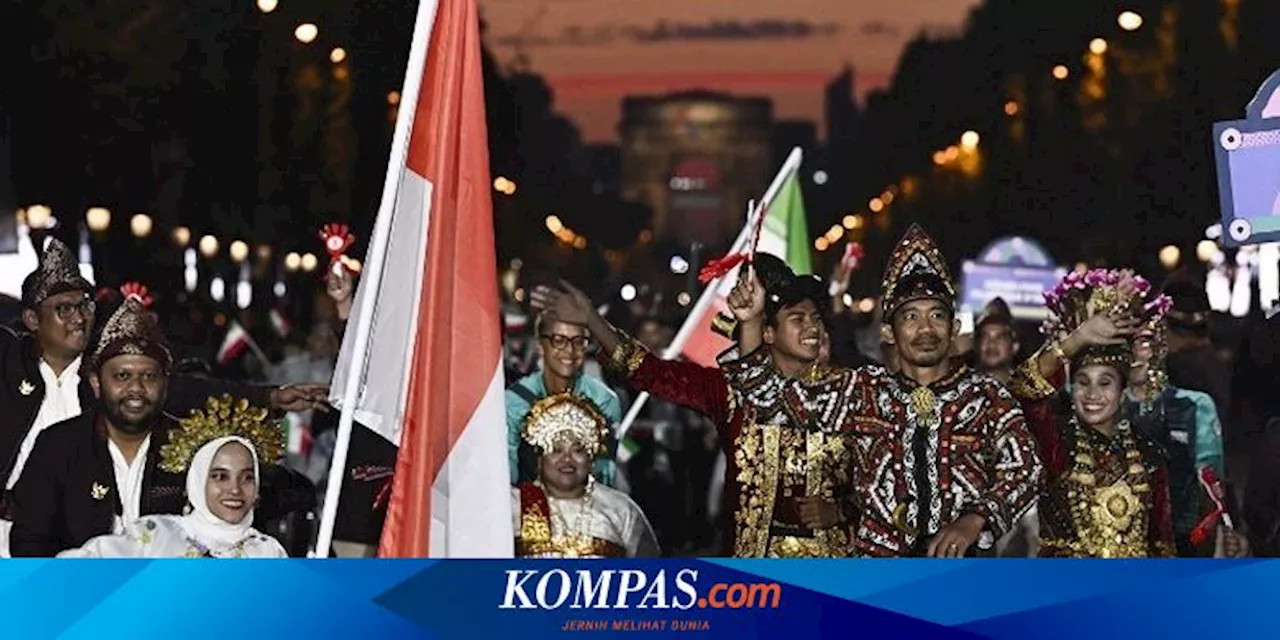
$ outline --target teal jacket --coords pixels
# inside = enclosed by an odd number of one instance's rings
[[[510,476],[512,484],[532,478],[520,478],[519,457],[522,423],[533,403],[547,395],[542,370],[537,370],[509,386],[506,392],[506,413],[508,432],[508,452]],[[592,401],[611,424],[610,438],[605,455],[595,462],[594,473],[596,480],[610,486],[614,486],[616,473],[616,442],[612,430],[622,419],[621,404],[617,395],[602,380],[582,374],[576,381],[572,390],[574,394]]]

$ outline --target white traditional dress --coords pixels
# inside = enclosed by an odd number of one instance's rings
[[[512,488],[513,506],[513,522],[516,533],[516,556],[528,558],[597,558],[658,557],[660,553],[656,537],[642,510],[627,494],[599,483],[591,483],[583,497],[576,499],[559,499],[548,496],[539,484],[523,483]]]
[[[279,542],[253,528],[253,511],[249,512],[240,523],[229,523],[212,514],[206,503],[206,485],[214,456],[223,445],[234,441],[244,445],[253,455],[255,478],[260,478],[257,449],[247,440],[237,436],[226,436],[209,441],[196,452],[187,473],[186,490],[191,509],[187,515],[179,516],[163,515],[145,516],[126,526],[123,534],[99,536],[88,541],[84,546],[59,553],[57,557],[86,558],[287,558],[287,554]]]

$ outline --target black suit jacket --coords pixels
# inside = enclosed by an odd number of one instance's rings
[[[0,484],[6,481],[16,461],[20,445],[35,421],[45,395],[44,382],[39,370],[39,349],[34,336],[26,333],[16,333],[10,328],[0,326]],[[202,408],[209,397],[226,393],[238,398],[246,398],[254,406],[268,407],[270,402],[270,387],[173,374],[169,379],[165,407],[167,413],[181,417],[189,415],[192,410]],[[79,393],[82,410],[87,413],[98,406],[98,402],[89,384],[87,366],[82,370]],[[0,504],[0,517],[5,517],[5,509]]]
[[[47,428],[40,434],[27,465],[12,494],[14,524],[9,542],[12,557],[50,557],[64,550],[79,547],[93,537],[111,533],[114,516],[124,513],[117,490],[105,424],[96,410]],[[169,430],[178,426],[173,416],[165,415],[153,432],[145,466],[140,509],[140,515],[181,515],[186,504],[184,475],[167,473],[159,468],[161,449],[168,439]],[[270,520],[297,510],[311,508],[315,502],[314,486],[304,477],[279,465],[263,464],[261,470],[259,507],[255,510],[255,519]]]

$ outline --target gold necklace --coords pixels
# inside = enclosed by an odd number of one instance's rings
[[[1071,516],[1076,528],[1076,540],[1067,542],[1055,541],[1048,546],[1065,546],[1078,555],[1104,558],[1127,557],[1146,557],[1148,553],[1146,522],[1146,508],[1140,497],[1150,492],[1146,468],[1142,463],[1140,450],[1129,423],[1123,420],[1117,424],[1127,467],[1124,476],[1107,487],[1097,487],[1097,451],[1091,440],[1092,434],[1088,434],[1073,415],[1069,423],[1075,439],[1074,465],[1067,478],[1067,494]]]

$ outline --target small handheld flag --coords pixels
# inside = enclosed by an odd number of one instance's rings
[[[154,300],[147,287],[139,282],[133,281],[127,281],[121,285],[120,291],[126,300],[131,298],[136,299],[144,308],[149,308],[153,305]]]
[[[1206,541],[1220,519],[1228,529],[1234,529],[1234,525],[1227,511],[1225,490],[1212,467],[1205,466],[1199,470],[1198,479],[1201,485],[1205,490],[1214,506],[1213,510],[1190,532],[1190,541],[1197,546]]]
[[[350,231],[348,225],[340,223],[327,223],[321,230],[319,235],[323,242],[326,252],[330,255],[332,264],[343,264],[341,259],[345,252],[355,243],[355,237]]]

